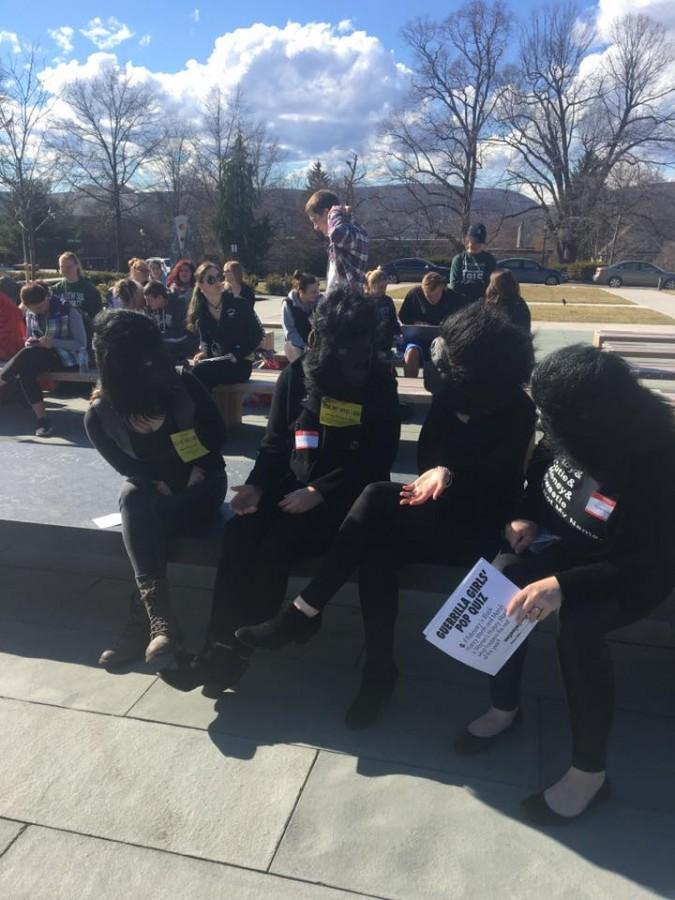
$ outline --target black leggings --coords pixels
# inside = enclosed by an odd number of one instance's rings
[[[319,571],[302,593],[302,598],[314,608],[322,609],[358,566],[359,572],[359,595],[364,624],[366,653],[368,661],[379,662],[391,659],[398,608],[398,568],[407,563],[424,562],[451,565],[472,565],[480,555],[491,557],[502,542],[499,528],[479,528],[464,516],[457,515],[448,501],[430,501],[420,506],[400,506],[401,484],[382,482],[369,485],[354,503]]]
[[[39,376],[49,371],[62,371],[70,367],[64,366],[56,350],[37,346],[30,346],[22,349],[9,361],[2,371],[2,379],[6,382],[14,378],[18,379],[28,402],[33,405],[42,401],[43,395],[38,382]]]
[[[122,517],[122,533],[125,546],[137,583],[162,578],[166,573],[168,554],[168,541],[173,535],[190,530],[212,517],[223,503],[227,487],[227,478],[224,472],[207,473],[202,481],[167,496],[159,493],[152,481],[146,480],[125,481],[120,493],[119,504]]]
[[[192,371],[202,384],[209,389],[224,384],[243,383],[250,379],[252,368],[252,364],[249,360],[231,361],[219,359],[201,361],[195,364]]]
[[[344,514],[325,503],[303,514],[290,514],[282,512],[277,506],[278,498],[266,498],[257,513],[234,517],[227,522],[214,591],[211,621],[208,634],[208,640],[230,644],[237,628],[243,625],[256,624],[275,614],[285,597],[289,575],[293,565],[299,561],[325,553],[333,540]]]
[[[614,600],[602,600],[589,596],[580,602],[575,599],[563,600],[558,616],[557,651],[569,709],[573,744],[572,765],[584,771],[595,772],[603,771],[606,766],[606,752],[613,719],[614,705],[613,665],[605,634],[640,619],[662,601],[658,600],[641,608],[640,612],[627,612]],[[520,588],[570,567],[576,563],[557,546],[538,554],[526,553],[520,556],[507,552],[500,553],[492,563]],[[527,650],[526,640],[496,676],[490,678],[491,699],[494,706],[504,710],[514,710],[519,706],[521,677]]]

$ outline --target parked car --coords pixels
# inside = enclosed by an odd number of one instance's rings
[[[519,283],[545,284],[550,286],[557,285],[567,280],[567,273],[545,267],[533,260],[525,258],[509,258],[497,261],[497,269],[507,269],[513,272]]]
[[[610,266],[601,266],[597,268],[593,277],[593,282],[597,284],[605,284],[612,288],[617,288],[623,286],[634,286],[657,287],[661,281],[661,287],[670,290],[675,289],[675,273],[666,271],[651,263],[639,261],[623,261]]]
[[[429,272],[438,272],[447,282],[449,279],[450,271],[447,267],[436,265],[427,260],[420,258],[400,258],[384,264],[381,268],[386,272],[388,278],[391,283],[408,282],[421,282],[425,274]]]

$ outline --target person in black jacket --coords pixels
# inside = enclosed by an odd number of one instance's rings
[[[504,313],[513,323],[523,328],[529,332],[531,328],[531,315],[528,305],[522,298],[518,281],[512,272],[506,268],[492,273],[485,294],[485,302],[495,306],[499,311]]]
[[[159,329],[164,343],[171,360],[176,364],[183,363],[190,350],[190,336],[186,328],[186,304],[182,297],[175,293],[169,293],[164,285],[159,281],[150,281],[144,286],[143,293],[145,304],[145,312],[155,323]]]
[[[398,604],[397,567],[410,562],[430,562],[471,566],[479,556],[493,555],[502,542],[502,529],[517,507],[522,492],[527,451],[534,435],[535,408],[523,389],[533,368],[532,338],[489,307],[474,305],[446,319],[434,347],[433,402],[421,433],[418,448],[419,477],[411,484],[379,483],[369,485],[353,505],[319,571],[297,599],[287,602],[276,617],[256,627],[239,628],[236,636],[248,645],[273,649],[310,636],[318,629],[321,610],[357,567],[366,643],[366,661],[361,689],[346,715],[350,727],[364,727],[374,720],[384,702],[391,696],[398,674],[392,651]]]
[[[241,297],[236,297],[228,290],[223,290],[223,278],[217,266],[210,262],[203,262],[195,272],[196,285],[188,309],[188,328],[199,333],[199,350],[194,357],[194,374],[208,389],[220,384],[245,382],[250,378],[255,351],[264,337],[263,329],[251,303]]]
[[[100,375],[84,424],[90,441],[109,464],[126,478],[119,497],[124,544],[133,568],[139,594],[133,594],[129,619],[116,645],[102,652],[99,663],[107,667],[123,665],[145,654],[146,661],[157,663],[173,650],[175,631],[166,582],[167,540],[176,532],[192,528],[215,514],[223,502],[227,483],[221,449],[225,437],[221,417],[206,390],[188,370],[178,376],[155,324],[144,314],[128,310],[106,310],[95,319],[93,344]]]
[[[374,305],[366,298],[340,288],[319,303],[315,311],[312,342],[306,354],[283,370],[276,386],[267,428],[253,469],[245,485],[234,488],[233,516],[226,528],[214,593],[212,615],[204,651],[181,671],[164,673],[165,681],[186,690],[202,682],[206,696],[215,696],[238,680],[246,668],[251,651],[235,638],[236,627],[268,618],[283,603],[290,569],[299,560],[327,552],[347,511],[367,483],[387,480],[397,451],[400,427],[396,383],[390,367],[378,362],[372,350],[377,321]]]
[[[506,611],[518,619],[542,620],[556,611],[558,616],[558,653],[572,729],[572,765],[558,783],[524,801],[527,815],[542,825],[567,822],[610,794],[606,774],[606,753],[613,713],[613,671],[605,634],[642,618],[665,599],[675,584],[675,425],[670,407],[637,381],[622,358],[581,344],[552,353],[536,368],[531,389],[541,414],[545,437],[534,456],[527,475],[528,487],[520,513],[505,529],[508,548],[497,557],[494,564],[520,588]],[[520,683],[526,651],[525,642],[490,682],[492,705],[488,712],[470,723],[455,744],[459,752],[474,753],[487,749],[518,720]]]
[[[467,302],[461,295],[448,288],[441,275],[435,272],[427,272],[423,277],[421,286],[410,290],[407,294],[399,311],[399,321],[405,325],[423,325],[439,326],[447,317],[463,308]],[[404,350],[404,374],[408,377],[417,377],[421,363],[428,361],[432,337],[425,337],[421,328],[420,333],[414,342],[408,343]]]

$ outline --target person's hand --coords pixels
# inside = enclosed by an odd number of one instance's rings
[[[230,503],[230,507],[234,513],[241,516],[257,512],[259,504],[264,492],[260,487],[250,484],[235,486],[232,489],[236,495]]]
[[[43,336],[37,340],[37,344],[45,349],[49,349],[53,348],[53,338],[47,336]]]
[[[193,357],[193,362],[198,362],[206,358],[208,354],[204,351],[198,351]]]
[[[204,470],[197,466],[193,466],[191,470],[187,485],[188,488],[204,480],[205,476]]]
[[[230,353],[223,355],[222,359],[231,363],[235,363],[237,361],[235,356],[231,353]]]
[[[506,608],[507,616],[515,616],[518,625],[527,618],[531,621],[541,621],[562,606],[562,593],[558,580],[554,575],[529,584],[523,588],[511,599]]]
[[[449,486],[452,481],[452,474],[449,469],[441,466],[428,470],[421,475],[412,483],[403,485],[400,495],[400,505],[422,505],[431,499],[437,500]]]
[[[528,520],[514,520],[505,526],[504,535],[514,553],[519,554],[525,552],[538,535],[539,531],[539,527],[535,522]]]
[[[172,496],[172,491],[170,487],[163,481],[152,481],[159,493],[165,496]]]
[[[290,514],[299,514],[304,513],[314,508],[323,502],[323,497],[316,489],[310,486],[293,491],[286,495],[278,504],[279,508],[284,512]]]

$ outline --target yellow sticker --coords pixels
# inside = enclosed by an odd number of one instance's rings
[[[196,434],[194,429],[187,429],[182,431],[171,434],[170,437],[175,449],[181,460],[187,463],[208,454],[209,451],[203,446]]]
[[[345,427],[358,425],[361,423],[362,409],[362,405],[345,401],[341,401],[326,397],[322,399],[320,414],[320,424],[332,427]]]

